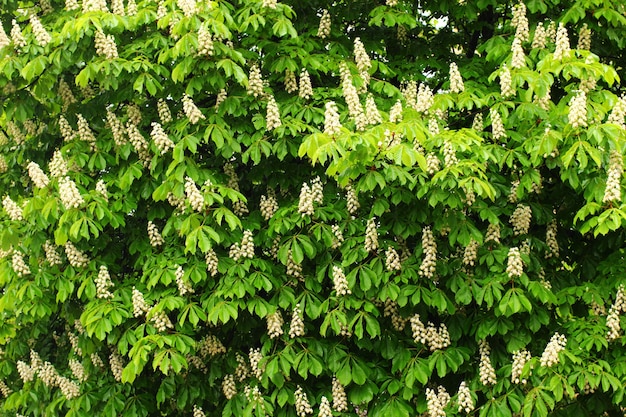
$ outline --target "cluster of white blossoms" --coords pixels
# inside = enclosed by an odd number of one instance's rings
[[[553,57],[556,60],[560,60],[564,57],[569,56],[571,50],[570,45],[568,34],[566,29],[563,23],[559,23],[559,25],[556,34],[556,46],[555,51]]]
[[[456,151],[453,146],[452,143],[448,140],[444,140],[443,147],[444,161],[444,165],[447,167],[451,167],[457,164],[458,163],[458,159],[456,155]]]
[[[300,307],[300,304],[296,304],[293,310],[291,323],[290,324],[289,335],[292,339],[296,337],[304,336],[305,332],[304,322],[302,315],[302,311]]]
[[[114,36],[110,34],[106,35],[98,28],[95,34],[95,43],[96,53],[100,56],[102,56],[109,60],[114,59],[119,57],[118,52]]]
[[[262,195],[260,201],[260,210],[263,217],[266,221],[269,221],[279,208],[277,200],[273,189],[268,189],[267,195]]]
[[[511,67],[515,69],[523,68],[525,65],[525,56],[523,48],[521,44],[521,40],[517,37],[515,37],[512,43],[512,56]]]
[[[520,249],[517,247],[513,247],[509,249],[507,256],[507,263],[506,272],[509,278],[520,277],[523,273],[523,262],[521,256]]]
[[[75,183],[69,176],[61,177],[58,183],[59,191],[59,195],[62,203],[66,209],[74,208],[78,208],[85,202],[79,191]]]
[[[238,192],[240,191],[239,186],[238,177],[235,171],[234,167],[232,163],[229,162],[224,164],[224,172],[229,178],[227,186]],[[237,200],[233,205],[233,210],[238,216],[242,216],[248,213],[248,208],[245,201],[241,200]]]
[[[612,149],[610,152],[608,174],[603,200],[604,203],[613,202],[619,202],[621,199],[621,178],[623,171],[623,159],[620,151],[616,149]]]
[[[340,412],[347,411],[348,407],[347,395],[346,395],[344,386],[341,383],[335,376],[333,376],[332,383],[332,388],[333,408],[335,411]]]
[[[614,106],[607,120],[607,123],[613,123],[623,128],[626,128],[626,125],[624,121],[626,114],[626,95],[622,95],[617,101]]]
[[[515,95],[515,90],[512,85],[511,72],[505,62],[502,66],[500,74],[500,80],[501,96],[504,98],[510,97]]]
[[[118,382],[121,382],[123,369],[124,367],[121,356],[116,352],[112,352],[109,357],[109,362],[110,368],[115,380]]]
[[[437,328],[433,323],[429,321],[426,326],[422,323],[418,314],[414,314],[409,320],[411,327],[413,338],[416,343],[420,343],[428,346],[430,351],[434,351],[439,349],[443,349],[449,346],[451,342],[449,333],[446,325],[442,322]]]
[[[496,377],[495,370],[491,362],[490,353],[490,347],[487,341],[483,339],[479,343],[479,352],[480,356],[479,371],[479,377],[482,384],[487,386],[492,385],[496,383]]]
[[[204,411],[203,413],[203,409],[195,404],[194,403],[193,410],[193,417],[206,417]]]
[[[621,332],[620,321],[620,315],[622,312],[626,312],[626,297],[624,285],[622,284],[618,289],[615,301],[610,308],[606,321],[607,326],[609,330],[607,334],[607,340],[612,341],[616,339],[620,336]]]
[[[355,190],[350,183],[345,187],[346,193],[347,209],[349,213],[353,215],[360,208],[360,204]]]
[[[179,265],[175,273],[175,278],[179,294],[181,297],[195,292],[189,283],[184,280],[184,269]]]
[[[163,155],[173,148],[175,143],[171,140],[165,132],[160,124],[156,122],[152,122],[151,125],[152,127],[151,136],[156,146],[159,150],[161,155]]]
[[[82,382],[86,381],[87,377],[84,367],[82,363],[76,359],[72,358],[73,359],[70,359],[68,364],[71,370],[73,375],[78,381]]]
[[[100,357],[97,353],[93,353],[90,355],[90,359],[92,363],[95,367],[102,368],[104,368],[104,363]]]
[[[530,48],[537,49],[544,49],[546,46],[547,38],[546,33],[546,29],[543,24],[543,22],[539,22],[536,27],[535,30],[532,43]]]
[[[133,315],[137,318],[142,316],[146,314],[150,309],[144,298],[143,294],[137,288],[133,286],[132,291],[132,295]]]
[[[279,109],[275,99],[273,95],[269,95],[266,111],[266,130],[270,131],[282,126]]]
[[[88,143],[92,151],[95,147],[96,138],[87,121],[81,114],[77,114],[77,121],[78,133],[79,139],[83,141]]]
[[[459,93],[464,91],[464,83],[461,75],[459,71],[456,63],[451,63],[449,71],[450,75],[450,91],[453,93]]]
[[[429,417],[446,417],[445,409],[448,405],[450,401],[450,396],[446,390],[443,386],[439,386],[437,391],[430,388],[426,388],[426,392],[427,408]]]
[[[205,119],[205,117],[195,104],[191,98],[185,93],[182,98],[182,102],[183,110],[186,116],[192,124],[197,124],[200,120]]]
[[[214,45],[212,36],[208,29],[204,26],[201,26],[198,31],[198,54],[206,56],[212,56],[214,52]]]
[[[251,371],[254,376],[258,379],[261,379],[265,370],[265,366],[260,364],[264,356],[261,353],[260,348],[255,348],[257,349],[250,348],[248,357],[249,359]]]
[[[88,257],[81,251],[76,248],[71,241],[68,240],[65,244],[64,247],[65,252],[70,265],[76,268],[83,268],[87,266],[90,261]]]
[[[412,107],[419,112],[427,113],[433,105],[434,101],[434,95],[432,91],[429,86],[421,82],[418,89],[417,88],[416,98]],[[463,82],[461,79],[461,85]]]
[[[510,190],[507,198],[508,202],[513,203],[517,203],[518,199],[518,197],[517,192],[519,188],[520,182],[517,178],[516,180],[512,181]]]
[[[434,277],[436,269],[437,251],[437,246],[430,226],[428,226],[423,229],[422,240],[422,246],[424,257],[422,262],[420,266],[419,272],[420,276],[432,279]]]
[[[12,121],[8,121],[6,125],[7,132],[9,133],[9,137],[13,139],[16,143],[16,144],[20,145],[25,142],[26,138],[26,137],[19,127],[13,122]]]
[[[313,96],[313,92],[312,85],[309,73],[306,69],[302,69],[300,76],[299,85],[299,97],[308,100]]]
[[[527,379],[521,377],[525,366],[527,362],[531,360],[531,355],[529,351],[525,349],[517,350],[518,351],[513,352],[513,359],[511,373],[511,382],[517,384],[521,384],[525,385],[527,383]]]
[[[371,217],[367,222],[366,227],[365,238],[364,243],[365,249],[368,253],[377,251],[379,247],[377,226],[375,217]]]
[[[310,187],[308,183],[303,183],[300,193],[299,198],[298,211],[302,216],[314,214],[314,203],[323,204],[323,186],[319,176],[311,180]]]
[[[557,229],[557,222],[555,218],[548,224],[546,232],[546,244],[548,247],[548,251],[546,254],[546,258],[552,258],[550,257],[559,258],[559,245],[556,239]]]
[[[157,103],[157,111],[162,124],[166,124],[172,121],[173,120],[171,112],[169,108],[169,107],[164,99],[159,99]]]
[[[294,394],[295,396],[295,402],[296,412],[299,417],[305,417],[309,414],[313,414],[313,410],[308,400],[307,394],[304,391],[301,386],[298,385],[296,390]]]
[[[173,329],[173,324],[166,313],[163,311],[156,311],[154,306],[148,313],[147,315],[150,319],[151,322],[158,332],[164,332],[168,329]]]
[[[334,249],[340,248],[342,244],[344,241],[344,237],[341,228],[336,224],[335,224],[331,226],[331,229],[333,233],[333,239],[331,247]]]
[[[518,204],[516,208],[510,217],[510,222],[513,227],[514,235],[518,236],[519,235],[527,234],[529,230],[532,217],[532,210],[530,206],[522,204]]]
[[[320,403],[318,417],[333,417],[332,410],[330,403],[326,396],[322,396]]]
[[[233,398],[237,393],[237,391],[235,383],[234,375],[230,374],[229,374],[224,377],[222,384],[222,391],[227,399],[229,400]]]
[[[111,11],[112,13],[120,16],[124,16],[125,14],[125,10],[123,2],[123,0],[111,0]]]
[[[59,123],[58,121],[60,132],[65,142],[69,142],[69,141],[73,140],[76,135],[76,134],[65,117],[61,114],[59,117]]]
[[[400,258],[397,252],[394,248],[390,246],[386,251],[385,254],[386,255],[385,262],[386,269],[389,271],[400,271],[402,267]]]
[[[335,291],[338,296],[343,296],[351,294],[351,291],[346,277],[342,268],[336,265],[334,265],[332,269],[332,275],[334,287]]]
[[[426,157],[427,167],[427,172],[431,175],[432,175],[439,171],[441,163],[441,162],[437,156],[437,155],[433,153],[429,153]]]
[[[355,123],[357,131],[362,131],[366,128],[367,123],[362,105],[361,105],[357,90],[354,86],[350,70],[345,62],[340,62],[340,71],[342,92],[348,107],[348,112],[350,116]]]
[[[354,57],[357,68],[359,72],[359,76],[363,79],[363,84],[362,89],[366,90],[370,80],[370,76],[369,71],[372,65],[370,58],[362,42],[358,36],[354,41]]]
[[[515,37],[520,39],[520,41],[524,42],[529,40],[529,23],[526,15],[527,9],[524,3],[521,0],[518,4],[513,6],[512,10],[513,14],[511,22],[512,26],[516,29]]]
[[[31,271],[27,264],[25,262],[21,253],[14,251],[12,257],[12,267],[15,273],[20,277],[26,275],[30,275]]]
[[[396,102],[391,108],[389,112],[389,121],[392,123],[398,123],[402,121],[403,117],[403,112],[402,103],[399,99]]]
[[[69,106],[77,102],[77,101],[68,84],[63,79],[59,81],[58,93],[62,100],[63,104],[62,108],[65,113],[69,107]]]
[[[44,243],[43,247],[45,252],[46,260],[51,266],[58,265],[62,264],[61,259],[61,258],[59,254],[56,249],[56,246],[53,244],[48,240]]]
[[[82,12],[85,13],[92,11],[95,11],[108,12],[108,8],[107,5],[106,0],[84,0],[82,4]]]
[[[190,17],[194,16],[198,11],[196,0],[177,0],[176,3],[179,8],[183,11],[184,16],[189,18]]]
[[[490,114],[492,131],[493,139],[496,140],[506,137],[506,131],[500,113],[494,108],[490,108]]]
[[[148,221],[147,227],[147,231],[151,247],[156,247],[161,246],[164,242],[164,241],[157,227],[152,221]]]
[[[398,303],[394,300],[387,298],[384,303],[383,316],[391,318],[392,325],[396,331],[402,332],[406,326],[406,323],[410,320],[403,317],[399,314]]]
[[[99,271],[97,278],[95,279],[96,291],[96,297],[100,299],[111,299],[115,296],[109,290],[113,285],[107,266],[101,265]]]
[[[474,266],[476,261],[479,244],[475,239],[471,238],[469,244],[465,247],[464,251],[463,260],[463,264],[466,266]]]
[[[249,72],[247,92],[250,95],[254,96],[255,98],[260,97],[264,95],[263,89],[264,85],[262,77],[261,72],[257,64],[253,64],[250,68],[250,72]]]
[[[365,111],[365,115],[366,121],[368,125],[375,125],[381,123],[383,119],[376,105],[374,98],[372,94],[368,94],[366,100]]]
[[[14,221],[23,221],[23,212],[21,208],[12,200],[10,196],[6,195],[2,201],[3,207],[10,219]]]
[[[570,99],[569,104],[568,121],[572,126],[574,128],[583,127],[587,127],[587,94],[582,90],[580,90]]]
[[[22,32],[20,27],[14,18],[12,21],[12,27],[10,32],[11,38],[16,49],[21,49],[26,47],[27,43],[25,38]]]
[[[284,321],[282,315],[279,310],[274,313],[269,314],[266,316],[268,336],[272,339],[279,337],[284,333],[283,328]]]
[[[3,155],[0,155],[0,173],[4,173],[7,172],[8,168],[8,165],[6,159]]]
[[[33,35],[34,35],[37,42],[40,46],[45,47],[52,39],[51,35],[45,29],[36,15],[31,14],[29,18],[31,24],[32,30]]]
[[[550,367],[559,362],[559,358],[558,354],[565,349],[566,344],[567,340],[565,336],[557,332],[551,338],[541,356],[540,361],[541,366]]]
[[[289,93],[293,93],[299,89],[295,74],[292,70],[286,68],[285,73],[285,77],[284,82],[285,90]],[[261,83],[261,90],[262,88],[262,81]],[[251,77],[252,75],[252,70],[251,72]]]
[[[11,40],[10,39],[7,35],[2,25],[0,25],[0,49],[1,49],[9,45],[10,45]]]
[[[48,387],[53,387],[57,386],[59,374],[57,372],[53,364],[47,361],[39,367],[38,371],[38,375],[41,381]]]
[[[205,256],[205,262],[207,266],[207,270],[213,278],[219,272],[218,269],[218,263],[219,261],[217,255],[213,249],[212,248],[207,251],[207,252]]]
[[[585,22],[579,31],[579,37],[577,47],[577,49],[584,50],[590,50],[591,46],[591,28],[590,30],[588,26]]]
[[[206,335],[198,344],[198,349],[203,359],[211,358],[216,356],[220,354],[226,353],[226,348],[220,340],[214,335]]]
[[[331,20],[329,11],[327,9],[323,9],[318,28],[317,36],[323,39],[327,38],[330,34],[331,30]]]
[[[237,366],[235,370],[235,377],[236,375],[239,381],[244,381],[250,374],[250,370],[244,358],[240,353],[236,353],[236,360],[238,365]]]
[[[254,245],[252,231],[250,230],[244,230],[243,235],[241,243],[237,242],[230,246],[229,256],[235,261],[237,261],[241,258],[247,258],[252,259],[254,256],[254,251],[255,247]]]
[[[66,399],[70,400],[79,396],[80,394],[80,387],[76,382],[72,381],[65,377],[61,376],[57,376],[57,383],[62,393],[66,398]]]
[[[100,179],[96,182],[95,191],[100,194],[103,199],[108,202],[108,192],[106,184],[103,179]]]
[[[129,103],[125,106],[128,119],[128,122],[136,126],[139,126],[142,120],[142,116],[141,111],[138,105],[134,103]]]
[[[28,364],[20,360],[18,360],[16,365],[18,373],[19,373],[20,377],[24,383],[33,381],[34,378],[36,374],[37,369],[28,365]]]
[[[470,389],[467,385],[466,381],[462,381],[457,392],[457,396],[458,412],[464,412],[467,414],[471,413],[475,408],[474,402],[472,398]]]
[[[228,94],[226,89],[224,88],[222,88],[218,93],[216,98],[215,109],[217,109],[226,99]]]
[[[10,388],[8,386],[4,381],[5,380],[0,380],[0,392],[6,399],[12,392],[13,394],[13,390]],[[20,416],[18,415],[20,414],[16,414],[16,417]]]
[[[74,351],[75,351],[77,355],[82,356],[82,350],[79,345],[79,338],[75,333],[68,331],[67,335],[71,346]],[[78,319],[77,321],[75,321],[75,327],[81,334],[85,331],[82,327],[82,325]],[[76,326],[76,323],[80,323],[80,326]],[[82,332],[79,330],[83,330]]]
[[[185,183],[184,187],[186,196],[192,209],[198,212],[202,213],[204,209],[205,203],[204,197],[198,188],[194,180],[188,176],[185,179]]]
[[[111,110],[107,108],[107,124],[111,130],[114,141],[117,147],[121,147],[127,143],[126,136],[126,130],[123,124]]]

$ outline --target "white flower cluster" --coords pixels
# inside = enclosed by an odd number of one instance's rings
[[[157,108],[158,114],[162,124],[165,124],[170,122],[173,120],[171,112],[169,108],[169,107],[164,99],[159,99],[157,103]]]
[[[224,171],[229,178],[228,183],[228,187],[236,191],[240,191],[239,187],[238,178],[232,163],[229,162],[224,165]],[[248,213],[248,209],[245,201],[237,200],[233,205],[233,210],[238,216],[242,216]]]
[[[67,333],[70,344],[77,355],[82,356],[82,350],[79,345],[79,338],[76,334],[72,332]],[[83,328],[81,323],[80,327],[75,325],[75,328],[79,329]],[[80,323],[79,319],[76,321]]]
[[[506,132],[501,116],[497,110],[491,107],[490,112],[493,139],[496,140],[506,137]]]
[[[539,22],[536,27],[535,30],[531,47],[534,49],[543,49],[546,47],[547,39],[546,33],[546,29],[543,24],[543,22]]]
[[[389,271],[400,271],[402,267],[401,263],[400,258],[397,252],[394,248],[390,246],[385,253],[386,257],[385,261],[386,269]]]
[[[72,267],[79,268],[83,268],[87,266],[90,261],[88,257],[82,252],[75,247],[71,241],[67,241],[64,246],[65,252],[69,262]]]
[[[102,299],[110,299],[114,297],[112,293],[108,290],[113,286],[113,282],[111,280],[109,272],[107,267],[101,264],[97,278],[95,280],[96,290],[96,294],[97,298]]]
[[[366,101],[365,110],[365,115],[366,121],[368,125],[375,125],[381,123],[383,119],[376,105],[374,98],[372,94],[368,94]]]
[[[444,165],[447,167],[451,167],[457,164],[458,163],[458,159],[456,155],[456,151],[454,148],[452,144],[449,140],[444,140],[443,148],[444,160]]]
[[[394,300],[387,298],[384,304],[383,317],[391,317],[392,327],[393,325],[394,329],[400,332],[404,330],[406,323],[410,320],[401,316],[398,311],[398,303]]]
[[[56,249],[56,246],[49,241],[48,239],[44,244],[43,246],[45,253],[47,262],[52,266],[61,264],[61,258]]]
[[[183,94],[182,100],[183,110],[186,116],[192,124],[197,124],[200,120],[205,119],[205,117],[195,104],[191,98],[187,94]]]
[[[14,251],[12,257],[12,267],[16,274],[20,277],[26,275],[30,275],[31,271],[27,264],[25,262],[21,253]]]
[[[225,396],[228,400],[232,399],[237,393],[236,385],[235,384],[234,375],[230,374],[229,374],[224,377],[224,379],[222,383],[222,390]]]
[[[372,65],[370,58],[362,42],[358,36],[354,41],[354,55],[355,61],[359,74],[363,81],[363,88],[366,89],[369,84],[370,80],[370,76],[369,71]]]
[[[335,224],[331,226],[331,229],[334,235],[332,245],[332,249],[336,249],[339,248],[344,241],[344,237],[341,228],[336,224]]]
[[[302,311],[300,307],[300,304],[296,304],[293,310],[291,323],[290,324],[289,335],[292,339],[296,337],[304,336],[305,332],[304,322],[302,315]]]
[[[377,228],[376,219],[373,217],[368,220],[366,226],[365,238],[364,243],[365,249],[368,253],[377,251],[379,246],[378,237],[378,232]]]
[[[311,180],[310,187],[308,183],[303,183],[299,197],[298,212],[302,214],[302,216],[314,214],[314,203],[323,204],[323,186],[319,176]]]
[[[479,377],[482,384],[487,386],[492,385],[496,383],[496,377],[495,370],[491,362],[490,353],[490,347],[487,341],[483,339],[479,343],[479,352],[480,356],[479,371]]]
[[[197,7],[196,0],[177,0],[176,3],[178,6],[183,12],[184,16],[189,18],[190,17],[194,16],[197,12],[198,11]]]
[[[103,179],[101,179],[96,182],[96,186],[95,188],[96,192],[100,194],[103,199],[108,202],[108,192],[106,184]]]
[[[426,157],[427,163],[427,172],[431,175],[432,175],[439,171],[441,162],[437,156],[433,153],[429,153]]]
[[[226,100],[227,96],[227,90],[224,88],[222,88],[218,93],[217,97],[216,98],[215,109],[216,109]]]
[[[121,382],[123,369],[124,367],[121,356],[116,352],[112,352],[109,357],[109,362],[111,370],[115,380],[118,382]]]
[[[96,138],[87,121],[81,114],[77,114],[77,119],[78,135],[81,140],[88,143],[91,149],[95,149]]]
[[[150,309],[144,298],[143,294],[135,287],[133,285],[132,292],[132,296],[133,314],[135,318],[145,315]]]
[[[590,30],[588,26],[585,22],[581,28],[579,32],[579,37],[578,42],[577,49],[584,50],[590,50],[591,46],[591,28]]]
[[[510,203],[517,203],[518,199],[518,197],[517,192],[519,188],[520,182],[517,178],[516,180],[512,181],[510,190],[507,199]]]
[[[306,69],[302,69],[300,76],[299,85],[299,97],[305,100],[309,99],[313,96],[313,92],[312,85],[309,73]]]
[[[214,47],[212,35],[209,31],[205,26],[201,26],[198,32],[198,55],[212,56],[214,52]]]
[[[174,147],[174,143],[168,136],[165,132],[160,124],[156,122],[152,122],[151,125],[152,126],[151,137],[155,143],[156,146],[159,150],[162,156]]]
[[[13,391],[12,389],[8,387],[4,380],[0,380],[0,392],[5,398],[9,396]],[[18,415],[20,414],[16,414],[16,417],[20,416]]]
[[[2,155],[0,155],[0,173],[4,173],[7,172],[8,168],[8,163],[7,165],[6,158]],[[1,143],[1,139],[0,141]]]
[[[439,386],[437,392],[430,388],[426,388],[426,392],[427,408],[429,417],[446,417],[445,407],[446,408],[450,400],[450,396],[447,392],[443,386]]]
[[[264,85],[262,77],[261,72],[257,64],[253,64],[250,69],[248,80],[248,84],[247,91],[248,94],[254,96],[255,98],[260,97],[264,95],[263,89]]]
[[[342,268],[334,264],[332,271],[332,275],[334,287],[337,295],[339,296],[343,296],[351,294],[351,291],[346,277],[344,273]]]
[[[521,40],[517,37],[515,37],[512,43],[512,56],[511,67],[515,69],[523,68],[525,65],[525,56],[523,48],[521,44]]]
[[[260,201],[260,210],[263,218],[267,221],[269,221],[279,208],[277,200],[274,191],[270,188],[267,195],[262,195]]]
[[[93,353],[90,355],[90,359],[93,365],[96,367],[100,368],[104,368],[104,364],[102,360],[98,354],[97,353]]]
[[[62,108],[64,112],[68,109],[70,105],[76,103],[76,99],[71,90],[68,84],[63,79],[59,81],[58,93],[62,100],[63,104]]]
[[[428,278],[432,279],[434,277],[436,270],[437,250],[437,246],[430,226],[428,226],[423,229],[422,240],[422,246],[424,257],[419,270],[419,275]]]
[[[299,89],[295,74],[292,70],[286,68],[285,73],[285,77],[284,82],[285,90],[289,93],[293,93]],[[252,76],[253,75],[252,70],[250,76]],[[262,88],[262,81],[261,83],[261,90]]]
[[[23,220],[23,213],[21,208],[12,200],[10,196],[6,195],[3,199],[2,203],[5,210],[10,219],[14,221],[19,221]]]
[[[568,35],[567,30],[563,24],[560,22],[556,34],[556,46],[555,51],[553,57],[556,60],[560,60],[565,57],[569,56],[570,52],[570,44]]]
[[[279,109],[275,99],[273,95],[269,95],[266,111],[266,130],[270,131],[282,126]]]
[[[335,411],[340,412],[347,411],[348,407],[347,396],[344,387],[338,379],[333,375],[332,384],[332,389],[333,407]]]
[[[319,409],[318,417],[333,417],[332,410],[330,403],[327,398],[328,397],[322,396]]]
[[[622,155],[619,150],[615,149],[610,151],[608,174],[603,200],[604,203],[613,202],[617,202],[621,200],[621,178],[623,171],[623,162]]]
[[[201,356],[205,359],[210,357],[214,357],[220,354],[226,353],[226,349],[222,342],[214,335],[206,335],[200,342],[198,348]]]
[[[236,359],[238,364],[235,370],[235,377],[236,375],[239,381],[243,381],[249,376],[250,372],[250,370],[244,358],[240,353],[236,353]]]
[[[48,387],[53,387],[58,385],[58,379],[59,375],[56,370],[54,366],[50,362],[46,361],[42,365],[38,370],[38,375],[42,382]]]
[[[456,63],[451,63],[449,73],[450,71],[450,91],[453,93],[459,93],[464,91],[464,83],[461,75],[459,71]]]
[[[317,36],[323,39],[327,38],[330,34],[331,30],[331,20],[329,11],[327,9],[323,9],[318,28]]]
[[[516,28],[515,38],[521,39],[520,41],[524,42],[529,40],[529,23],[526,14],[527,9],[524,3],[521,1],[516,5],[514,5],[512,9],[513,13],[511,24]]]
[[[231,252],[229,256],[236,261],[241,257],[246,258],[252,259],[254,256],[254,249],[255,249],[252,232],[251,230],[244,230],[241,244],[236,243],[231,246],[230,252]]]
[[[107,12],[108,10],[106,2],[106,0],[84,0],[82,5],[82,9],[83,13],[86,13],[92,11],[98,11]]]
[[[260,365],[264,355],[261,354],[260,348],[255,348],[257,349],[250,348],[249,355],[248,354],[252,374],[258,379],[262,378],[264,371],[264,365]]]
[[[530,225],[532,217],[532,210],[529,205],[518,204],[516,208],[510,217],[510,222],[513,227],[514,233],[515,236],[526,234],[529,232]]]
[[[268,336],[272,339],[279,337],[283,334],[283,330],[282,325],[283,327],[284,321],[282,315],[279,310],[274,313],[269,314],[266,316]]]
[[[276,9],[278,2],[277,4],[277,0],[262,0],[262,7],[265,8]]]
[[[355,214],[356,212],[360,207],[360,205],[356,192],[352,186],[352,185],[348,184],[345,188],[346,190],[346,194],[347,208],[349,213],[351,214]]]
[[[9,133],[9,137],[13,139],[16,143],[18,145],[20,145],[25,142],[26,138],[24,134],[14,122],[10,121],[8,121],[6,125],[7,132]]]
[[[195,404],[194,403],[193,410],[193,417],[206,417],[204,411],[203,413],[203,409]]]
[[[79,396],[80,394],[80,387],[76,382],[72,381],[65,377],[61,376],[57,376],[57,383],[62,393],[66,398],[66,399],[70,400]]]
[[[467,385],[466,381],[462,381],[459,387],[457,394],[458,411],[459,413],[464,412],[467,414],[471,413],[475,407],[474,402],[472,398],[470,389]]]
[[[197,187],[193,179],[187,176],[185,180],[185,186],[184,184],[185,192],[186,196],[193,210],[202,213],[204,209],[205,203],[204,196]]]
[[[156,311],[154,306],[147,314],[150,318],[151,323],[152,323],[158,332],[164,332],[168,329],[173,329],[173,324],[166,313],[163,311]]]
[[[95,34],[95,43],[96,53],[100,56],[102,56],[109,60],[114,59],[119,57],[118,52],[114,36],[110,34],[106,35],[98,28]]]
[[[213,278],[219,272],[218,269],[218,259],[217,255],[213,249],[209,249],[206,254],[205,259],[206,264],[207,266],[207,270]]]
[[[123,124],[111,110],[107,108],[107,123],[112,133],[115,144],[119,147],[123,146],[127,143],[126,136],[125,138],[126,130]]]
[[[469,244],[464,248],[463,264],[466,266],[474,266],[477,258],[477,254],[479,243],[475,239],[471,238]]]
[[[551,257],[558,258],[559,256],[559,245],[556,239],[557,229],[557,222],[555,218],[548,224],[546,232],[546,244],[548,247],[548,251],[546,254],[546,259]]]
[[[83,364],[79,361],[73,358],[71,360],[70,358],[69,363],[68,363],[74,377],[81,382],[82,382],[86,381],[87,377]]]
[[[152,221],[148,221],[147,227],[147,231],[150,243],[152,247],[156,247],[161,246],[164,242],[164,241],[157,227]]]
[[[12,28],[10,32],[11,38],[16,48],[19,49],[26,47],[27,43],[25,38],[22,32],[20,27],[15,19],[13,19],[12,22]]]
[[[123,0],[112,0],[111,3],[111,11],[112,13],[118,15],[123,16],[125,15],[125,11],[124,7]]]
[[[358,94],[357,89],[354,87],[350,71],[346,63],[343,61],[340,65],[340,71],[342,90],[348,109],[349,114],[355,123],[357,131],[363,131],[367,125],[367,123],[363,109]]]
[[[432,322],[428,322],[426,326],[422,323],[419,315],[415,314],[409,319],[413,337],[415,343],[420,343],[428,346],[430,351],[434,351],[439,349],[443,349],[449,346],[451,342],[447,326],[442,322],[437,329]]]
[[[540,359],[540,365],[546,367],[550,367],[559,362],[559,358],[558,354],[565,349],[566,344],[567,340],[565,336],[556,332],[552,337],[548,343]]]
[[[568,121],[572,126],[574,128],[583,127],[587,127],[587,96],[585,92],[579,89],[578,93],[571,98],[569,104]]]
[[[617,101],[614,106],[607,120],[607,123],[613,123],[625,129],[626,129],[626,125],[624,121],[626,114],[626,95],[622,95]]]
[[[37,369],[34,368],[30,366],[26,363],[20,360],[18,360],[16,366],[17,364],[17,370],[20,376],[20,377],[24,383],[33,381],[34,378],[36,374]]]
[[[434,102],[434,96],[432,91],[428,85],[421,83],[420,84],[416,94],[415,105],[413,106],[416,111],[426,113],[430,110]]]
[[[296,263],[293,257],[293,255],[291,249],[288,252],[288,254],[286,266],[286,271],[287,275],[288,275],[295,278],[303,279],[302,271],[302,267],[301,264]]]
[[[620,336],[621,332],[620,321],[620,315],[622,312],[626,312],[626,296],[625,291],[623,283],[618,289],[615,301],[610,308],[606,321],[607,326],[609,330],[607,334],[607,340],[612,341],[616,339]]]
[[[509,249],[507,256],[507,264],[506,271],[509,278],[520,277],[523,273],[523,262],[521,256],[520,249],[517,247],[513,247]]]
[[[31,14],[29,18],[31,24],[32,30],[33,36],[34,34],[36,40],[40,46],[45,47],[52,39],[51,35],[47,32],[36,15]]]
[[[9,45],[11,41],[4,30],[3,26],[1,24],[0,27],[0,49],[4,48],[4,47]]]
[[[527,379],[523,378],[522,377],[523,370],[526,364],[531,358],[530,352],[525,349],[517,350],[518,351],[513,352],[513,358],[511,374],[511,382],[517,384],[521,384],[525,385],[527,383]]]
[[[66,209],[75,208],[79,208],[84,201],[75,183],[69,176],[61,177],[58,183],[59,191],[59,195],[62,203]]]
[[[194,290],[189,283],[184,280],[184,269],[179,265],[175,273],[175,277],[178,290],[181,297],[187,295],[185,294],[190,294],[194,293]]]
[[[296,390],[294,394],[295,396],[295,402],[296,412],[299,417],[305,417],[309,414],[313,414],[313,410],[308,400],[307,394],[303,391],[302,387],[298,385]]]
[[[396,102],[391,108],[389,112],[389,121],[392,123],[397,123],[401,122],[403,117],[403,112],[402,103],[399,99]]]
[[[500,80],[501,96],[504,98],[510,97],[515,95],[515,90],[512,85],[511,72],[505,62],[502,66],[500,74]]]

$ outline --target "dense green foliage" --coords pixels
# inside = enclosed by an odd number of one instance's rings
[[[626,208],[621,202],[626,103],[619,86],[626,63],[626,11],[622,0],[530,0],[526,5],[495,1],[308,1],[82,0],[0,1],[0,252],[0,346],[1,415],[50,416],[245,416],[368,415],[373,417],[427,415],[534,416],[623,414],[626,373],[624,274]]]

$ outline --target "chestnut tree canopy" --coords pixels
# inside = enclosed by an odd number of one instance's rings
[[[468,415],[484,417],[618,415],[626,411],[626,245],[626,206],[622,203],[626,100],[619,82],[626,74],[626,7],[623,0],[420,0],[338,1],[255,0],[0,0],[0,416],[125,416],[443,417]]]

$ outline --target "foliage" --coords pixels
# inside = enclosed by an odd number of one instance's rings
[[[622,1],[529,0],[526,6],[494,1],[373,2],[312,2],[155,0],[0,1],[0,87],[2,99],[0,161],[1,219],[0,373],[3,415],[132,416],[164,415],[283,416],[333,415],[464,415],[496,416],[599,415],[625,409],[626,366],[623,280],[626,208],[621,201],[626,105],[618,84],[623,76],[626,19]]]

